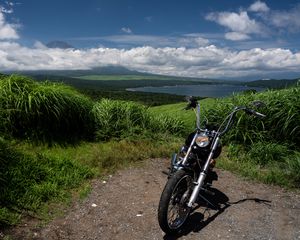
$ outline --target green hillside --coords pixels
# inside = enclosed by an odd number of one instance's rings
[[[163,114],[161,113],[171,116],[173,116],[182,120],[185,126],[185,128],[187,132],[192,131],[195,127],[195,114],[194,112],[189,110],[189,111],[183,109],[186,107],[186,102],[182,102],[180,103],[163,105],[150,108],[150,111],[154,114]],[[211,98],[207,98],[200,101],[201,103],[201,107],[204,109],[208,109],[212,107],[216,100],[216,99]]]

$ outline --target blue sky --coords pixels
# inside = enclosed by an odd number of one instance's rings
[[[283,0],[271,1],[235,1],[231,0],[223,1],[217,0],[205,1],[195,0],[177,1],[108,0],[62,1],[30,0],[6,1],[0,0],[0,25],[0,71],[12,70],[47,69],[83,69],[108,65],[121,65],[135,70],[170,75],[202,77],[219,78],[251,78],[290,77],[300,76],[300,1]],[[49,49],[44,45],[54,40],[64,41],[72,45],[75,49]]]

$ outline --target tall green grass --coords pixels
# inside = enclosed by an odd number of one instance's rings
[[[145,128],[149,121],[149,117],[147,113],[147,109],[142,105],[131,102],[104,99],[99,102],[95,104],[92,111],[95,118],[96,129],[96,133],[97,139],[102,139],[106,140],[112,137],[119,138],[130,135],[135,134],[141,133]]]
[[[248,106],[252,108],[254,107],[249,104],[255,100],[261,100],[266,103],[266,107],[258,109],[258,111],[263,113],[268,116],[264,119],[261,119],[250,116],[243,113],[240,113],[233,127],[226,137],[227,141],[236,141],[246,143],[251,143],[257,141],[280,142],[284,142],[295,147],[300,147],[300,87],[294,87],[286,89],[267,91],[262,93],[242,95],[236,95],[225,100],[219,99],[216,101],[214,106],[208,110],[206,114],[210,121],[217,123],[221,122],[234,106]]]
[[[300,137],[300,87],[287,88],[287,89],[267,91],[262,93],[242,95],[236,95],[223,101],[217,100],[215,106],[206,113],[213,122],[220,122],[234,106],[248,106],[254,108],[249,103],[255,100],[260,100],[265,102],[266,106],[256,110],[263,113],[268,117],[261,119],[242,113],[239,114],[235,123],[224,139],[227,144],[236,143],[227,149],[231,160],[226,160],[220,164],[225,168],[236,171],[245,176],[258,179],[266,183],[271,183],[291,187],[300,187],[300,175],[299,171],[300,165],[299,159]]]
[[[72,88],[66,85],[46,82],[42,83],[38,83],[29,78],[20,76],[8,76],[0,81],[0,110],[3,121],[1,125],[2,132],[10,133],[14,136],[29,139],[47,142],[55,141],[70,142],[87,137],[93,134],[93,124],[90,112],[93,105],[92,101]]]
[[[178,135],[182,134],[184,127],[183,123],[177,118],[159,114],[151,114],[146,107],[138,103],[114,100],[103,99],[95,104],[92,111],[95,119],[96,131],[96,138],[100,140],[106,140],[112,138],[122,138],[139,135],[146,134],[150,132],[155,133],[166,133]]]
[[[84,139],[91,139],[106,140],[112,138],[122,138],[135,135],[140,135],[145,133],[145,131],[176,134],[181,134],[184,127],[181,121],[176,118],[167,116],[151,114],[146,107],[138,103],[104,99],[96,103],[92,101],[72,88],[63,84],[45,82],[38,83],[29,78],[20,76],[8,76],[1,80],[0,85],[0,119],[4,120],[0,123],[0,131],[13,136],[36,141],[60,143],[72,142]]]

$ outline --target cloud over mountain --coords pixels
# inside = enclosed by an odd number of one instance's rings
[[[196,48],[175,48],[167,47],[163,48],[143,47],[138,47],[129,49],[103,48],[79,49],[65,49],[40,47],[28,48],[17,43],[7,42],[0,42],[0,70],[8,70],[75,69],[87,69],[100,66],[113,65],[120,65],[135,70],[153,73],[171,75],[183,76],[206,77],[214,78],[225,77],[250,76],[255,74],[262,73],[295,72],[299,72],[300,66],[300,52],[293,53],[289,50],[279,48],[273,49],[264,49],[256,48],[248,50],[239,51],[235,51],[224,48],[220,48],[212,45]]]
[[[263,36],[270,33],[269,28],[282,29],[293,31],[300,31],[300,25],[297,21],[299,18],[300,4],[288,10],[272,10],[264,2],[256,1],[246,9],[240,8],[238,12],[225,11],[208,13],[205,18],[226,28],[224,34],[218,34],[219,39],[223,41],[222,37],[232,41],[249,41],[250,45],[247,49],[228,47],[213,39],[218,35],[195,33],[183,33],[176,35],[147,35],[135,34],[128,28],[124,28],[123,32],[131,33],[104,36],[85,39],[103,42],[113,43],[119,47],[87,47],[80,49],[74,48],[61,42],[53,44],[47,46],[38,41],[31,47],[23,45],[19,35],[17,26],[7,21],[4,12],[0,11],[0,71],[29,70],[61,70],[88,69],[96,67],[111,65],[122,66],[134,70],[158,74],[182,76],[217,78],[223,78],[257,76],[277,76],[281,74],[300,74],[300,52],[296,49],[291,50],[281,47],[267,45],[258,49],[257,44],[251,45],[250,41],[253,36]]]

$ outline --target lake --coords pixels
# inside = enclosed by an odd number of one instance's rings
[[[264,89],[265,88],[253,87],[249,87],[237,85],[217,84],[201,84],[199,85],[178,85],[174,86],[152,87],[147,87],[129,88],[125,90],[130,91],[150,92],[157,93],[166,93],[187,96],[212,97],[223,97],[231,95],[231,94],[240,92],[251,89],[255,89],[257,91],[263,91]]]

